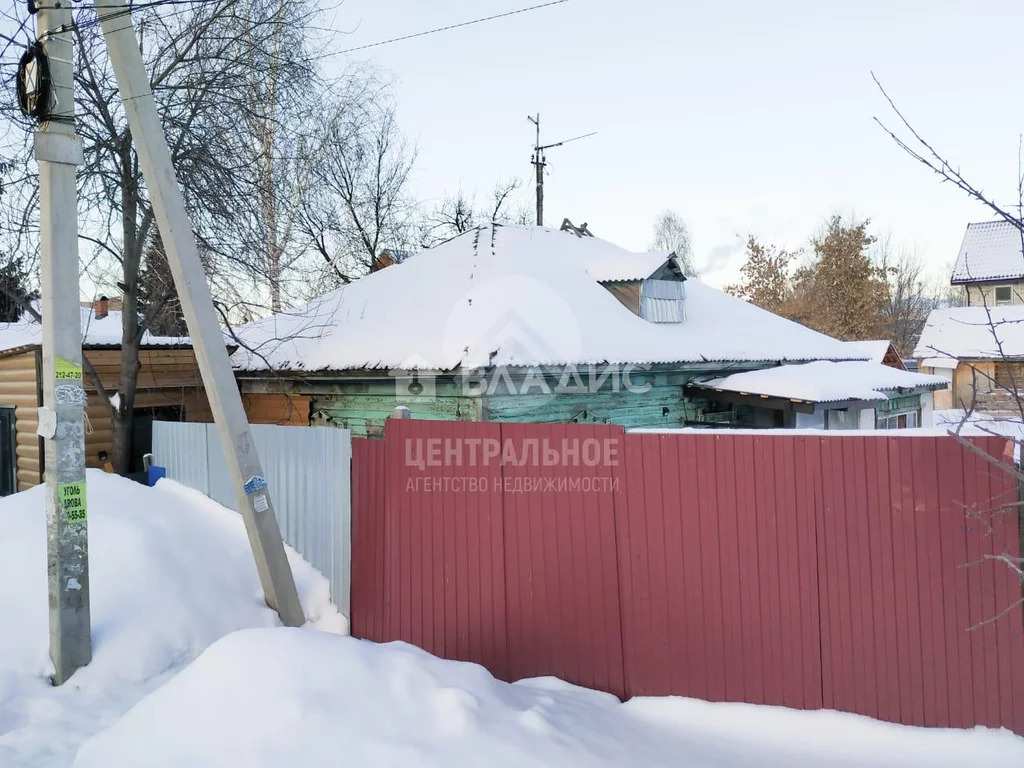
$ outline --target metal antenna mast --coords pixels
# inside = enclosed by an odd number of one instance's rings
[[[528,116],[528,120],[535,125],[535,144],[531,164],[535,167],[536,177],[536,202],[537,226],[543,226],[544,168],[546,164],[546,150],[552,148],[561,146],[567,143],[595,135],[596,131],[547,145],[540,145],[540,113],[535,116]]]

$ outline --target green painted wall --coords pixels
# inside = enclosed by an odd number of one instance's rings
[[[333,424],[350,429],[355,436],[377,436],[382,434],[385,422],[398,404],[409,407],[413,418],[443,420],[481,420],[498,422],[585,423],[608,423],[631,427],[677,426],[699,419],[705,401],[684,396],[684,386],[696,373],[664,368],[630,375],[630,386],[647,386],[646,391],[629,391],[621,377],[609,377],[594,391],[587,391],[597,380],[588,380],[586,375],[556,393],[560,379],[556,376],[532,379],[532,385],[524,389],[525,380],[520,376],[491,381],[486,387],[467,388],[450,376],[423,380],[423,392],[411,393],[405,380],[322,380],[309,387],[298,381],[292,383],[294,390],[313,395],[314,423]]]
[[[395,407],[401,405],[409,408],[413,418],[439,420],[480,420],[480,398],[464,396],[454,382],[447,380],[436,380],[433,384],[433,395],[426,389],[417,395],[403,393],[400,400],[396,381],[364,382],[336,382],[329,385],[330,393],[313,394],[312,411],[315,423],[327,423],[350,429],[354,437],[382,436],[385,420],[392,415]]]

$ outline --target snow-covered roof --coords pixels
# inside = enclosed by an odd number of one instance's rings
[[[762,370],[743,372],[702,382],[698,386],[719,390],[815,403],[825,403],[856,400],[872,401],[886,399],[889,392],[919,388],[935,389],[947,386],[947,381],[942,377],[908,372],[878,363],[857,361],[847,362],[818,361],[799,365],[784,365]]]
[[[611,253],[605,254],[588,261],[586,265],[586,273],[593,279],[600,282],[615,282],[641,280],[648,278],[668,261],[670,254],[663,252],[654,252],[637,254],[624,251],[620,253]]]
[[[669,258],[669,254],[633,254],[606,241],[545,228],[487,225],[466,233],[398,265],[374,273],[322,297],[304,307],[249,324],[237,330],[244,346],[233,358],[237,368],[254,371],[267,369],[317,371],[364,369],[451,370],[463,367],[750,361],[789,361],[866,359],[840,342],[693,280],[686,282],[686,321],[677,324],[648,322],[624,307],[587,269],[596,264],[595,274],[608,277],[607,264],[637,262],[636,275]]]
[[[83,347],[119,347],[122,339],[122,312],[111,310],[104,318],[96,318],[92,308],[82,307],[80,311],[81,315],[82,343]],[[18,349],[42,345],[42,327],[26,312],[16,323],[0,323],[0,352],[7,352]],[[156,336],[147,331],[144,335],[141,343],[143,347],[152,346],[187,346],[191,344],[189,337],[178,337]]]
[[[891,345],[891,341],[882,339],[884,340],[861,340],[844,342],[852,349],[864,352],[867,356],[870,362],[878,363],[882,363]]]
[[[990,359],[1005,357],[1015,358],[1024,357],[1024,305],[987,307],[980,306],[937,309],[931,311],[914,352],[914,357],[922,360],[922,366],[943,367],[943,361],[947,361],[949,367],[955,367],[957,360]]]
[[[1022,230],[1006,220],[968,224],[959,254],[953,270],[951,282],[955,284],[977,281],[1024,278],[1024,255],[1022,251]]]

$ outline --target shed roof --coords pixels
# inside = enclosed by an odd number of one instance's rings
[[[1008,305],[992,307],[977,306],[936,309],[931,311],[914,352],[914,357],[922,360],[922,365],[937,367],[955,367],[958,360],[975,360],[1024,357],[1024,305]]]
[[[115,348],[120,346],[122,337],[122,312],[114,310],[102,318],[96,318],[92,307],[80,307],[83,348]],[[42,345],[42,326],[26,313],[15,323],[0,323],[0,354]],[[161,347],[192,346],[189,337],[155,336],[147,331],[142,338],[142,347]]]
[[[800,365],[784,365],[768,369],[738,373],[723,377],[700,382],[698,386],[708,389],[766,396],[813,403],[828,403],[857,400],[872,401],[887,399],[887,393],[915,389],[938,389],[947,386],[947,381],[941,377],[909,372],[873,362],[856,361],[844,362],[817,361]]]
[[[453,370],[463,367],[748,361],[794,361],[867,358],[838,341],[690,279],[686,284],[686,320],[681,323],[651,323],[635,315],[601,285],[599,279],[630,274],[647,276],[668,260],[670,253],[634,254],[604,240],[544,228],[488,225],[473,230],[399,264],[356,281],[295,310],[275,315],[240,328],[237,333],[245,346],[233,358],[238,369],[324,371],[371,369]]]
[[[968,224],[952,274],[951,283],[956,284],[1004,279],[1024,278],[1024,254],[1022,250],[1021,228],[1007,221],[1001,220]]]
[[[878,363],[882,363],[891,345],[889,340],[881,339],[883,340],[860,340],[844,342],[853,349],[864,352],[867,356],[870,362]]]

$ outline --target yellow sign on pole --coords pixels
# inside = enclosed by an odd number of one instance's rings
[[[61,357],[56,357],[55,362],[55,378],[58,380],[78,380],[82,379],[82,366]]]
[[[87,500],[85,482],[80,482],[59,484],[58,488],[61,505],[65,512],[67,523],[85,523],[87,517]]]

